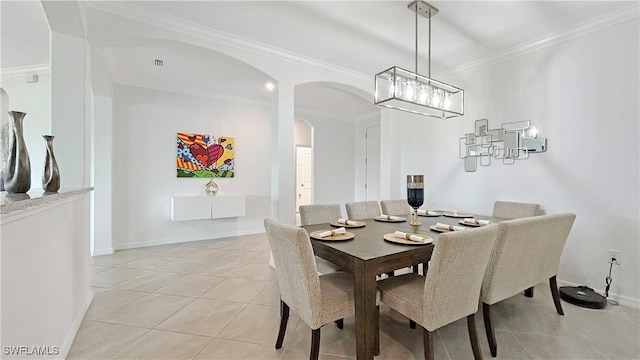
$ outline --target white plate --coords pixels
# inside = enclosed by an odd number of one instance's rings
[[[459,221],[459,225],[460,224],[468,226],[479,227],[485,226],[490,224],[478,224],[466,222],[464,220],[460,220],[462,221]]]
[[[354,221],[358,224],[354,225],[342,224],[337,222],[331,222],[330,225],[337,227],[353,228],[357,228],[364,227],[366,224],[366,222],[362,221]]]
[[[384,218],[377,217],[373,219],[376,221],[387,222],[395,223],[396,222],[402,222],[406,221],[406,218],[402,217],[398,217],[401,219],[397,220],[392,220],[385,218]]]
[[[418,242],[410,240],[403,238],[399,238],[395,236],[395,233],[389,233],[384,235],[384,239],[391,242],[410,245],[427,245],[432,243],[433,239],[430,237],[426,235],[420,234],[414,234],[425,238],[425,242]]]
[[[474,216],[470,214],[459,213],[449,212],[443,212],[443,215],[447,217],[462,218],[470,218]]]
[[[313,232],[309,234],[312,239],[323,241],[341,241],[353,239],[355,236],[353,233],[349,232],[345,232],[345,234],[341,234],[337,235],[322,237],[317,237],[317,235],[323,232],[328,231],[332,231],[330,230],[319,230]]]

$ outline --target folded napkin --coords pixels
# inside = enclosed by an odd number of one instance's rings
[[[488,220],[481,220],[473,218],[465,218],[463,221],[463,222],[471,224],[482,225],[487,225],[491,222]]]
[[[347,220],[340,218],[337,222],[341,224],[350,225],[358,225],[358,223],[357,221]]]
[[[328,237],[328,236],[341,235],[346,233],[346,230],[343,226],[342,228],[334,229],[336,230],[325,231],[314,236],[321,238]]]
[[[403,220],[403,217],[393,216],[383,214],[379,216],[379,218],[384,219],[390,220],[392,221],[396,221]]]
[[[465,230],[465,228],[463,227],[445,224],[439,223],[437,223],[436,226],[437,229],[453,231]]]
[[[418,235],[405,233],[400,231],[395,231],[394,237],[400,238],[412,241],[424,243],[426,239],[426,238],[423,237]]]
[[[430,211],[426,210],[418,209],[417,212],[418,215],[423,215],[421,216],[430,215],[438,215],[438,213],[434,211]]]

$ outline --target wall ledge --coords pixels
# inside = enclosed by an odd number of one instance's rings
[[[2,224],[19,219],[37,212],[66,203],[82,196],[94,190],[93,186],[84,188],[76,188],[62,189],[56,193],[46,193],[40,189],[34,189],[25,194],[9,194],[3,191],[1,194],[0,209],[1,220]]]

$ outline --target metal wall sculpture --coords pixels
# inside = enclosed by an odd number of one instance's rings
[[[459,139],[459,158],[464,160],[464,168],[466,172],[476,172],[478,164],[481,166],[491,166],[492,159],[501,161],[504,165],[513,165],[518,160],[528,159],[530,153],[537,152],[545,152],[547,149],[547,139],[543,137],[539,137],[537,129],[529,120],[515,122],[503,123],[499,129],[489,129],[488,120],[486,119],[475,120],[475,128],[473,133],[469,133]]]

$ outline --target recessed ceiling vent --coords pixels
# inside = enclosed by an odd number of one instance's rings
[[[155,59],[155,65],[161,67],[163,66],[163,60],[157,59]]]

